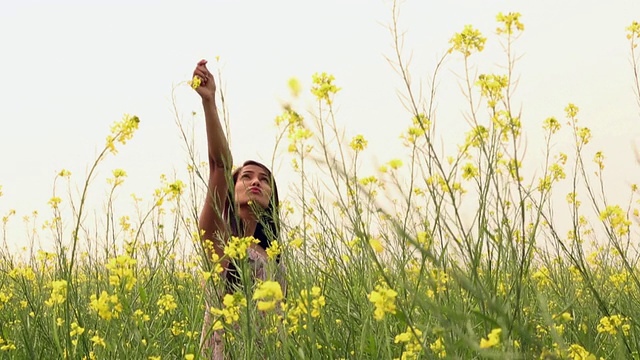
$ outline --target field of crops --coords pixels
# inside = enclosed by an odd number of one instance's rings
[[[225,351],[231,359],[478,359],[617,359],[640,358],[640,272],[637,248],[639,218],[636,185],[631,185],[627,204],[607,203],[604,153],[589,149],[590,129],[580,126],[578,105],[568,104],[562,117],[550,117],[540,123],[546,134],[546,164],[523,164],[522,125],[509,100],[515,86],[510,76],[515,65],[511,47],[524,28],[517,14],[498,15],[497,36],[505,45],[505,73],[473,75],[467,62],[481,55],[486,37],[470,25],[451,38],[449,56],[464,60],[463,90],[471,102],[466,140],[454,154],[442,154],[432,145],[436,135],[432,102],[416,103],[410,89],[405,95],[411,126],[398,130],[409,156],[388,161],[374,174],[360,174],[358,163],[368,144],[363,135],[344,140],[334,118],[333,99],[340,94],[337,80],[327,74],[314,74],[311,92],[318,104],[318,112],[308,117],[289,105],[276,120],[279,137],[298,177],[296,189],[281,206],[282,236],[269,250],[271,274],[275,274],[277,256],[286,269],[286,290],[273,278],[263,282],[253,282],[244,249],[249,238],[231,239],[225,252],[238,268],[244,285],[205,303],[205,289],[222,290],[220,259],[206,257],[197,227],[207,168],[192,156],[188,180],[163,177],[151,202],[134,199],[136,214],[115,216],[112,197],[127,178],[125,170],[114,170],[108,180],[111,190],[99,222],[89,221],[86,195],[95,178],[94,170],[135,135],[139,118],[127,115],[115,123],[85,180],[63,169],[55,179],[56,192],[49,202],[51,213],[25,217],[31,235],[55,244],[53,252],[27,247],[21,252],[8,251],[6,230],[0,261],[0,357],[10,359],[208,359],[201,349],[201,340],[224,328]],[[637,86],[639,23],[627,27]],[[571,152],[555,152],[553,143],[571,139]],[[3,228],[20,219],[12,212],[3,215]],[[409,85],[400,53],[395,68]],[[569,193],[553,192],[559,182],[571,184]],[[569,211],[568,220],[556,218],[558,206]],[[68,183],[80,188],[79,194],[63,192]],[[294,79],[290,83],[294,99],[301,87]],[[214,320],[203,328],[205,311]],[[482,101],[482,109],[473,106],[472,98]]]

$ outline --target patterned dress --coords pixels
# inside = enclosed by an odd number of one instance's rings
[[[205,286],[205,305],[206,307],[204,316],[203,327],[201,334],[201,354],[203,359],[220,360],[224,360],[224,329],[218,330],[211,332],[214,320],[209,310],[214,302],[215,297],[222,298],[225,293],[220,288],[216,289],[210,286]],[[284,295],[286,292],[286,282],[284,276],[284,267],[282,263],[278,263],[277,273],[270,277],[267,268],[267,264],[268,260],[263,253],[259,252],[252,248],[248,248],[247,253],[248,262],[253,273],[253,278],[262,281],[272,278],[279,282]],[[229,270],[227,268],[222,274],[222,279],[227,279]]]

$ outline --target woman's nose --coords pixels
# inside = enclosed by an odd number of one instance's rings
[[[260,182],[258,178],[257,177],[253,177],[255,178],[252,178],[250,183],[252,187],[253,186],[259,186]]]

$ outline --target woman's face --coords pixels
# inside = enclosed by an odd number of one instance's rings
[[[235,199],[237,204],[241,206],[248,204],[250,200],[265,209],[268,207],[272,193],[270,176],[266,170],[259,166],[251,164],[242,167],[238,175],[235,185]]]

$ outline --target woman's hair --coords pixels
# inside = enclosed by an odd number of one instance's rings
[[[270,245],[272,240],[277,240],[279,236],[280,225],[279,222],[279,198],[275,179],[269,169],[264,165],[256,161],[248,160],[232,173],[233,186],[229,186],[229,196],[224,206],[224,217],[229,223],[232,236],[237,236],[241,233],[242,225],[242,221],[236,213],[235,195],[234,192],[236,183],[241,170],[248,165],[254,165],[259,167],[266,171],[269,178],[270,184],[272,191],[268,207],[262,210],[258,207],[256,215],[258,222],[253,237],[260,241],[259,244],[263,249],[267,249]]]

